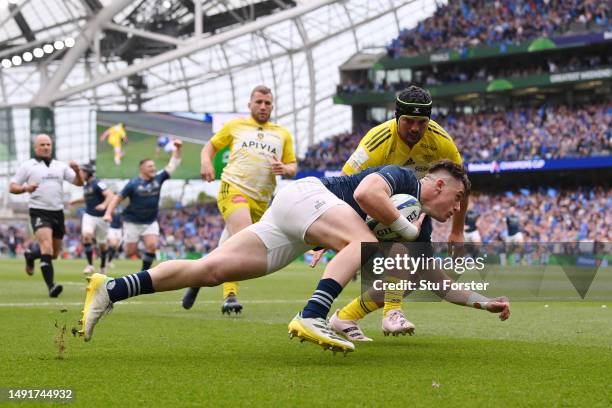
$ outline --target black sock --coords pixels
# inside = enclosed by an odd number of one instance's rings
[[[115,255],[115,249],[114,247],[110,247],[108,251],[107,259],[109,263],[111,263]]]
[[[142,294],[154,293],[152,282],[149,272],[145,270],[138,273],[114,279],[106,283],[106,288],[111,302],[116,302],[124,299]]]
[[[305,318],[326,318],[333,302],[343,289],[341,285],[335,280],[330,278],[326,278],[319,281],[317,288],[305,306],[301,314]]]
[[[142,270],[148,270],[151,266],[153,263],[155,259],[155,253],[144,252],[142,259]]]
[[[84,252],[85,252],[88,263],[88,265],[92,265],[93,263],[93,248],[91,243],[88,243],[84,244]]]
[[[100,250],[100,266],[101,268],[105,268],[106,265],[107,253],[109,251],[105,250]]]
[[[41,259],[40,266],[43,277],[49,289],[51,289],[54,285],[54,271],[52,261],[52,256],[50,255],[42,254]]]
[[[34,242],[29,245],[29,247],[30,255],[29,255],[32,260],[41,258],[40,246],[36,243]]]

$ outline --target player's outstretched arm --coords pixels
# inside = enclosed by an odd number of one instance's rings
[[[167,165],[166,164],[165,170],[171,175],[176,169],[180,165],[182,156],[182,141],[176,138],[173,142],[176,148],[173,153]]]
[[[507,297],[503,296],[494,298],[489,298],[477,292],[469,290],[450,289],[433,291],[442,299],[455,304],[463,306],[472,307],[476,309],[485,310],[490,312],[499,314],[500,320],[505,321],[510,317],[510,303]],[[444,282],[451,283],[455,281],[447,275],[444,271],[438,270],[420,271],[421,276],[432,282],[440,283],[440,288],[445,287]]]

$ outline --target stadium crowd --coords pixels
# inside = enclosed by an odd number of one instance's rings
[[[449,114],[444,117],[433,117],[453,138],[466,162],[473,162],[499,160],[548,159],[565,157],[612,156],[612,103],[598,103],[572,109],[567,106],[514,109],[501,112],[466,115]],[[304,158],[300,163],[300,170],[329,170],[340,169],[357,146],[365,130],[370,129],[371,123],[354,133],[346,133],[330,138],[310,147]]]
[[[388,55],[392,57],[409,56],[449,49],[461,49],[482,45],[518,43],[541,36],[548,36],[578,29],[598,30],[610,28],[610,2],[603,0],[519,0],[463,0],[443,5],[439,5],[434,15],[418,23],[414,29],[403,29],[387,48]]]
[[[486,66],[481,64],[443,65],[430,65],[412,69],[410,84],[425,87],[437,86],[442,84],[461,83],[476,81],[488,81],[504,78],[519,78],[534,75],[566,73],[612,66],[612,54],[598,52],[579,56],[563,54],[558,57],[551,57],[541,61],[535,60],[515,61],[511,66],[501,63],[496,66],[492,62]],[[389,81],[384,77],[374,82],[367,78],[357,81],[347,78],[345,83],[338,85],[337,94],[349,94],[367,91],[374,92],[398,92],[406,88],[409,84],[401,77],[396,81]]]
[[[510,213],[510,208],[516,208],[520,218],[522,231],[527,242],[568,242],[587,241],[608,242],[612,241],[612,231],[609,227],[612,223],[612,190],[599,187],[567,190],[556,190],[552,188],[539,188],[536,192],[524,189],[496,194],[474,194],[471,198],[473,208],[480,216],[477,226],[484,243],[501,241],[506,233],[505,215]],[[445,242],[450,230],[450,222],[442,224],[434,221],[434,232],[431,239],[435,242]]]
[[[181,258],[190,253],[206,254],[216,247],[225,224],[217,208],[216,202],[192,207],[183,207],[179,205],[173,210],[161,210],[158,219],[160,226],[160,248],[168,257]]]

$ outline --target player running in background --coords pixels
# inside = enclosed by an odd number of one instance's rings
[[[273,96],[270,88],[259,85],[252,90],[249,103],[250,117],[236,119],[229,122],[206,144],[201,153],[201,174],[203,179],[209,182],[215,180],[215,172],[212,163],[215,154],[226,146],[230,146],[230,155],[228,163],[223,172],[217,201],[219,209],[226,223],[226,227],[219,241],[219,246],[229,237],[258,221],[267,209],[276,185],[276,176],[294,177],[297,169],[292,136],[286,128],[269,121],[273,107]],[[223,298],[222,313],[241,312],[243,306],[237,301],[238,286],[236,282],[226,282],[223,286]],[[200,288],[194,287],[187,290],[183,298],[182,304],[185,309],[190,309],[194,303]]]
[[[388,164],[394,164],[413,169],[419,177],[424,175],[432,163],[438,160],[447,159],[461,166],[462,160],[458,150],[452,139],[444,129],[430,118],[433,104],[431,97],[427,91],[416,86],[410,86],[396,97],[396,106],[395,117],[373,128],[363,137],[354,153],[350,157],[342,170],[344,174],[351,175],[370,167]],[[358,297],[337,312],[332,319],[333,327],[339,331],[353,330],[354,340],[369,341],[358,326],[357,321],[384,305],[382,325],[383,330],[392,334],[413,332],[415,327],[405,316],[401,309],[403,292],[399,291],[387,291],[384,304],[375,302],[365,294]],[[454,243],[463,242],[463,233],[465,213],[467,206],[467,196],[461,204],[461,209],[453,216],[452,229],[447,241]],[[430,241],[432,226],[430,218],[426,216],[420,241]],[[321,255],[316,253],[313,266]]]
[[[86,207],[82,218],[81,227],[82,242],[88,263],[83,272],[88,276],[95,272],[95,268],[93,265],[93,242],[95,238],[99,250],[98,254],[100,259],[100,273],[106,274],[107,241],[109,225],[103,218],[106,208],[115,195],[106,185],[95,177],[95,170],[92,165],[87,164],[80,167],[81,176],[84,181],[84,197],[79,199],[71,200],[70,205],[84,202]]]
[[[119,194],[115,196],[108,206],[104,216],[105,221],[111,222],[114,210],[123,199],[129,198],[130,202],[123,212],[123,239],[127,257],[138,256],[138,242],[142,237],[145,248],[145,252],[142,257],[142,269],[147,271],[155,260],[159,236],[159,225],[157,221],[161,188],[163,184],[179,166],[181,159],[182,141],[174,140],[176,149],[165,168],[157,173],[154,160],[148,159],[141,160],[139,166],[140,175],[130,180]]]
[[[480,215],[474,208],[469,208],[466,214],[465,226],[465,230],[464,235],[466,243],[478,243],[483,242],[477,225]]]
[[[511,207],[508,214],[505,218],[506,225],[507,229],[507,234],[505,238],[505,242],[512,244],[514,243],[519,244],[524,242],[524,236],[522,232],[520,215],[518,215],[515,207]]]
[[[112,217],[109,227],[108,234],[108,264],[110,268],[114,268],[113,260],[118,255],[122,241],[122,226],[123,222],[121,213],[124,209],[119,206],[113,210]]]
[[[57,258],[61,251],[63,238],[65,234],[64,213],[63,180],[82,187],[83,183],[77,163],[71,160],[68,164],[53,159],[52,152],[53,147],[51,138],[45,134],[39,134],[33,139],[35,157],[21,164],[15,175],[11,180],[9,189],[12,194],[30,193],[28,207],[32,227],[36,239],[39,245],[32,251],[24,252],[26,263],[26,273],[32,276],[35,259],[40,258],[40,268],[50,297],[57,297],[63,290],[62,285],[56,285],[54,279],[54,270],[52,260]]]
[[[507,254],[510,254],[515,264],[519,263],[524,252],[522,245],[524,242],[524,235],[521,226],[521,219],[517,211],[515,206],[511,206],[508,214],[505,218],[506,228],[506,233],[503,237],[504,245],[504,251],[500,255],[502,265],[506,265],[508,261]]]
[[[158,136],[155,154],[155,158],[159,158],[160,153],[162,150],[168,154],[172,154],[175,150],[175,146],[173,142],[172,143],[173,138],[169,135],[165,134],[161,134]]]
[[[108,139],[108,144],[112,146],[114,151],[114,161],[117,166],[121,166],[121,160],[125,153],[122,150],[122,142],[128,143],[128,137],[126,132],[124,123],[121,122],[111,127],[110,127],[103,132],[100,137],[100,141],[102,142]]]
[[[425,177],[418,180],[412,171],[395,166],[375,167],[356,175],[318,179],[310,177],[295,181],[279,191],[275,199],[260,221],[239,232],[207,256],[197,260],[181,260],[164,262],[149,270],[114,279],[98,274],[92,275],[87,288],[80,333],[86,342],[90,340],[95,326],[101,317],[112,308],[113,303],[138,295],[179,289],[185,287],[217,286],[223,282],[256,278],[280,270],[309,248],[320,246],[338,251],[337,255],[329,262],[313,295],[302,310],[289,324],[290,334],[336,351],[353,351],[354,345],[331,331],[325,319],[334,300],[360,267],[362,242],[379,242],[364,221],[367,214],[389,227],[407,241],[416,238],[425,213],[443,223],[459,210],[460,203],[469,188],[469,182],[462,168],[449,161],[444,161],[432,166]],[[502,321],[510,317],[509,303],[502,299],[489,299],[472,291],[460,290],[449,290],[444,297],[448,301],[500,314]],[[420,201],[423,214],[413,224],[401,215],[391,200],[392,194],[412,194]]]

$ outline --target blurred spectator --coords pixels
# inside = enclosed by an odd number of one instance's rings
[[[475,210],[480,216],[477,225],[484,243],[501,241],[506,231],[505,217],[512,206],[516,208],[521,220],[521,226],[526,242],[612,242],[612,229],[608,227],[612,224],[612,190],[598,187],[567,190],[558,190],[543,187],[535,191],[523,190],[494,194],[477,194],[471,197]],[[450,222],[442,223],[434,221],[433,242],[444,242],[451,227]]]
[[[499,160],[548,159],[565,157],[612,156],[612,104],[608,102],[571,109],[566,106],[517,109],[494,113],[481,113],[470,115],[462,115],[450,114],[445,117],[433,117],[437,122],[445,128],[454,140],[466,162],[477,162]],[[356,148],[361,137],[371,125],[361,127],[359,132],[342,134],[322,141],[311,147],[299,164],[300,170],[339,170]]]
[[[466,162],[473,162],[499,160],[547,159],[565,157],[606,156],[612,155],[612,103],[603,103],[572,109],[566,106],[517,109],[496,113],[487,113],[457,116],[451,115],[439,121],[453,138]]]
[[[597,30],[609,30],[611,25],[610,18],[610,2],[605,0],[494,0],[464,0],[448,2],[448,5],[439,5],[434,15],[422,21],[413,29],[403,29],[400,34],[387,48],[387,52],[390,57],[409,56],[451,49],[462,50],[475,46],[497,44],[504,45],[523,42],[537,37],[557,35],[570,31]]]
[[[488,62],[486,67],[479,63],[457,65],[453,64],[431,65],[412,69],[411,84],[426,88],[446,84],[479,81],[490,81],[494,79],[509,78],[518,78],[528,76],[546,74],[555,74],[587,70],[599,67],[608,67],[612,65],[612,54],[601,51],[588,54],[580,54],[580,58],[566,52],[557,57],[549,57],[544,60],[523,60],[515,61],[510,65],[503,61],[497,62],[492,61]],[[388,82],[384,76],[380,83],[363,82],[356,84],[351,82],[337,86],[337,94],[349,94],[367,91],[372,92],[398,92],[406,88],[407,84],[401,77],[397,82]]]

